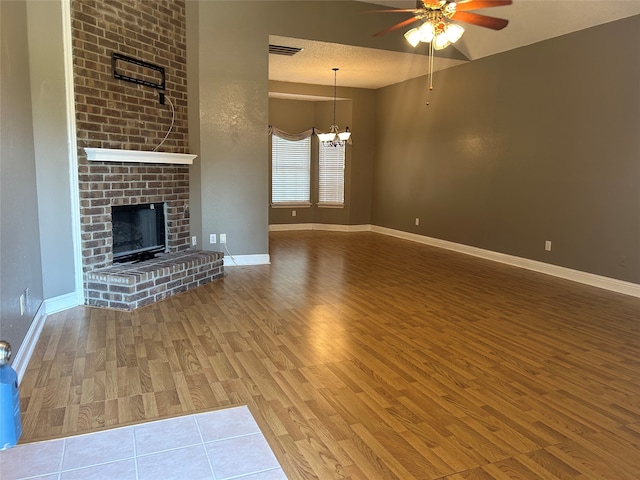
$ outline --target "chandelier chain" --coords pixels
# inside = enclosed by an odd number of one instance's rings
[[[333,124],[336,125],[336,109],[337,89],[337,74],[338,68],[334,67],[333,69],[334,73],[334,92],[333,113]]]

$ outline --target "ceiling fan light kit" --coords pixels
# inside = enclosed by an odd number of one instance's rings
[[[499,30],[507,26],[509,20],[469,12],[467,11],[500,6],[506,6],[512,4],[512,0],[461,0],[457,1],[445,0],[416,0],[416,9],[400,9],[382,10],[378,12],[405,12],[413,14],[413,18],[409,18],[375,34],[374,36],[380,36],[419,21],[424,22],[419,26],[408,31],[403,35],[409,44],[415,47],[421,42],[430,43],[429,64],[430,89],[433,88],[431,79],[433,70],[433,50],[441,50],[458,41],[464,33],[464,28],[450,20],[468,23],[495,30]]]
[[[464,28],[447,20],[455,11],[455,4],[447,3],[443,9],[435,9],[417,14],[419,18],[424,20],[423,24],[416,28],[410,30],[404,34],[405,39],[415,48],[420,42],[429,43],[433,43],[434,49],[439,50],[443,49],[459,40],[464,32]]]

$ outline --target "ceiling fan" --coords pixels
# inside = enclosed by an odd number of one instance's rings
[[[508,25],[508,20],[476,13],[468,12],[471,10],[475,10],[493,7],[512,5],[512,0],[461,0],[457,1],[447,0],[416,0],[416,8],[412,9],[396,9],[378,10],[371,12],[392,12],[396,13],[401,12],[412,13],[413,17],[398,23],[374,34],[374,36],[381,36],[421,20],[435,25],[446,22],[446,20],[453,20],[471,24],[495,30],[500,30],[504,28]]]
[[[505,19],[469,12],[472,10],[511,5],[513,0],[416,0],[416,9],[400,9],[378,10],[373,12],[400,12],[413,13],[412,17],[391,26],[373,35],[381,36],[419,21],[421,25],[408,31],[403,36],[414,48],[421,42],[429,43],[429,90],[433,89],[432,79],[434,50],[441,50],[460,39],[465,29],[458,24],[450,22],[454,20],[500,31],[510,23]]]

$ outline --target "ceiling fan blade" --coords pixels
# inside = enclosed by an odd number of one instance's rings
[[[420,19],[417,17],[412,17],[395,25],[394,25],[374,34],[373,36],[382,36],[386,34],[396,30],[412,23]]]
[[[500,30],[506,27],[509,22],[508,20],[474,13],[464,12],[457,12],[451,17],[454,20],[472,24],[495,30]]]
[[[493,7],[506,6],[513,4],[512,0],[470,0],[466,2],[456,2],[456,11],[463,11],[480,9]]]

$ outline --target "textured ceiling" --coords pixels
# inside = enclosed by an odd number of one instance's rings
[[[454,47],[464,56],[449,54],[461,58],[467,58],[471,61],[601,24],[640,14],[640,0],[514,0],[514,5],[484,9],[478,13],[509,19],[509,25],[503,30],[495,31],[463,23],[466,32]],[[269,80],[322,85],[333,85],[333,67],[340,67],[338,74],[338,86],[344,86],[375,89],[426,74],[428,66],[427,57],[422,55],[308,40],[271,36],[270,43],[304,48],[303,51],[291,57],[269,55]],[[413,8],[416,0],[376,1],[376,7]],[[434,70],[449,68],[465,62],[466,60],[435,57]],[[410,17],[411,13],[401,14],[372,13],[371,15],[389,15],[389,25]],[[407,27],[388,34],[400,37],[411,27]]]
[[[270,36],[270,44],[293,46],[304,49],[292,57],[277,55],[269,55],[270,79],[300,83],[328,85],[333,85],[334,78],[332,68],[337,67],[341,69],[337,72],[338,85],[375,89],[427,74],[428,61],[425,56],[399,52],[306,40],[274,36]],[[446,68],[464,63],[466,61],[437,58],[434,63],[438,69]]]

